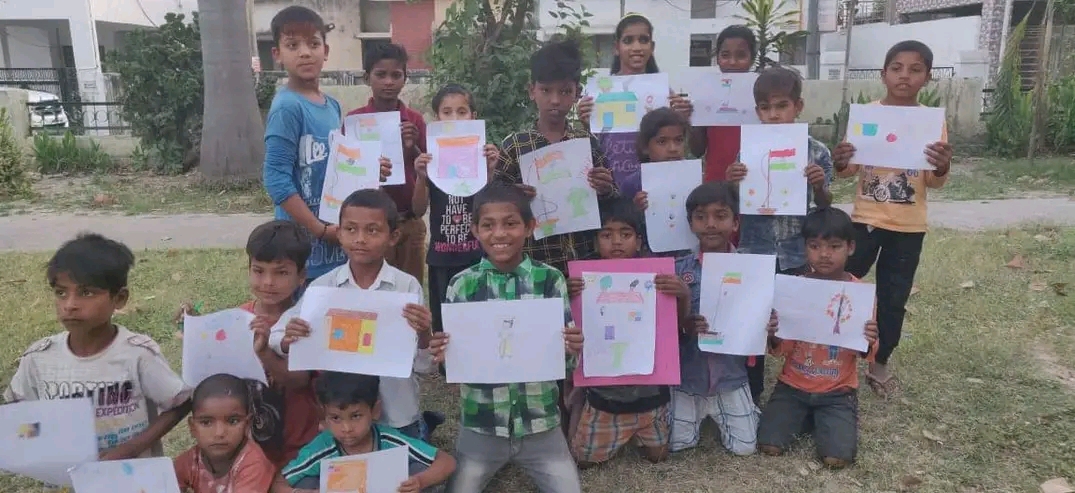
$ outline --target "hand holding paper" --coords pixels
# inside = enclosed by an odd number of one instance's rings
[[[600,195],[607,195],[611,193],[614,186],[613,177],[609,169],[601,167],[594,167],[589,170],[588,175],[588,184]]]
[[[582,351],[584,339],[581,328],[574,326],[564,327],[563,333],[565,344],[565,352],[573,355],[577,355]]]
[[[950,144],[946,142],[935,142],[926,147],[925,151],[929,164],[933,166],[935,175],[942,176],[949,171],[952,157],[952,149]]]

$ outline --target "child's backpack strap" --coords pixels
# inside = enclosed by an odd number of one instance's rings
[[[127,338],[126,342],[132,346],[140,347],[149,351],[156,356],[161,356],[161,350],[158,344],[149,336],[142,334],[133,334]]]
[[[53,344],[52,337],[46,337],[35,342],[30,345],[27,350],[22,353],[23,357],[27,356],[33,353],[43,352],[50,348]]]

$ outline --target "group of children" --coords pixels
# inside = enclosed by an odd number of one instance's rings
[[[740,216],[737,184],[748,171],[738,160],[738,127],[690,128],[691,103],[682,95],[642,118],[636,144],[640,163],[683,160],[687,149],[705,158],[704,183],[689,194],[685,210],[699,246],[675,259],[675,275],[656,275],[655,288],[677,299],[681,382],[679,386],[572,387],[570,377],[585,340],[571,316],[569,301],[585,288],[581,279],[564,277],[568,260],[648,257],[642,213],[648,204],[645,190],[622,196],[594,134],[570,125],[568,117],[577,102],[580,114],[592,110],[592,100],[580,99],[581,57],[571,42],[550,42],[532,55],[529,93],[539,113],[535,124],[485,149],[491,182],[473,197],[450,196],[428,180],[424,120],[397,98],[406,78],[407,52],[394,44],[367,49],[364,67],[373,95],[368,105],[354,112],[401,111],[406,185],[353,192],[342,204],[338,225],[317,219],[330,131],[341,128],[340,104],[318,89],[318,76],[327,52],[325,23],[311,10],[293,5],[273,18],[274,54],[290,75],[270,109],[266,134],[265,186],[277,207],[277,220],[255,228],[247,244],[251,301],[242,307],[253,314],[254,349],[270,381],[259,387],[229,375],[213,375],[191,390],[169,367],[154,340],[112,323],[112,315],[128,300],[127,273],[135,260],[127,247],[97,235],[85,234],[60,247],[47,267],[63,332],[32,344],[4,396],[6,401],[92,396],[96,401],[101,460],[161,455],[158,441],[186,415],[197,445],[174,460],[181,485],[198,493],[318,490],[323,459],[406,446],[412,475],[398,491],[418,491],[444,484],[453,493],[479,493],[509,461],[523,469],[544,492],[581,492],[578,469],[605,462],[632,441],[654,463],[698,444],[702,421],[714,419],[723,446],[735,455],[782,454],[800,433],[812,432],[819,458],[829,467],[849,466],[857,456],[857,359],[870,360],[867,379],[874,390],[885,396],[895,383],[886,363],[896,345],[925,230],[925,188],[944,184],[952,150],[943,140],[924,150],[934,171],[905,171],[851,164],[854,148],[841,143],[833,153],[813,138],[809,144],[809,213],[805,216]],[[428,445],[429,435],[443,417],[420,409],[418,379],[287,370],[290,345],[310,334],[310,325],[298,316],[307,285],[420,294],[427,262],[428,303],[406,305],[402,315],[418,336],[414,371],[429,372],[444,361],[450,338],[442,329],[441,304],[538,298],[563,298],[567,379],[560,381],[460,385],[459,431],[452,454]],[[739,252],[776,255],[778,273],[854,282],[877,263],[877,322],[866,323],[867,353],[777,338],[779,314],[774,311],[767,326],[741,330],[768,330],[770,353],[785,360],[764,412],[758,411],[764,383],[763,359],[702,352],[696,340],[709,326],[699,312],[703,254]],[[522,183],[518,157],[544,146],[574,138],[590,139],[594,165],[588,180],[599,196],[601,229],[534,240],[533,188]],[[902,42],[887,53],[882,78],[889,91],[879,104],[915,106],[917,92],[928,80],[933,54],[919,42]],[[753,93],[762,124],[793,124],[803,107],[801,78],[789,69],[768,68],[759,75]],[[653,29],[646,17],[632,13],[619,22],[615,75],[655,72]],[[719,35],[717,60],[722,72],[747,72],[757,56],[754,34],[743,26],[732,26]],[[449,84],[435,95],[432,109],[439,120],[477,118],[475,103],[467,89]],[[834,176],[860,176],[852,216],[832,207],[828,186]],[[880,201],[867,188],[878,182],[907,186],[906,202]],[[270,403],[282,423],[279,429],[251,432],[256,411]],[[418,261],[425,247],[423,214],[430,216],[428,254]],[[382,179],[399,168],[382,164]]]

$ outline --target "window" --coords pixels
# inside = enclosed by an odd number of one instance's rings
[[[714,39],[710,36],[706,35],[700,36],[693,36],[690,42],[689,61],[689,66],[699,66],[703,67],[712,65]]]
[[[596,64],[597,68],[611,68],[613,58],[616,52],[616,40],[614,34],[593,34],[591,38],[597,57]]]
[[[360,0],[360,25],[362,33],[387,33],[391,32],[391,23],[390,2],[386,1],[368,0]]]
[[[716,19],[717,0],[691,0],[690,5],[692,19]]]

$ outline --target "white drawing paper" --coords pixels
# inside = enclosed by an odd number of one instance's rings
[[[864,335],[865,323],[874,318],[875,294],[875,284],[826,280],[795,276],[777,275],[775,284],[774,307],[778,314],[779,326],[776,336],[783,339],[803,341],[822,345],[837,346],[864,352],[869,348]]]
[[[774,282],[776,257],[772,255],[717,253],[705,253],[703,259],[700,300],[700,307],[709,325],[709,331],[698,338],[698,347],[703,351],[714,353],[747,356],[764,355],[766,350],[767,328],[773,305]]]
[[[601,229],[597,193],[588,183],[588,173],[593,167],[590,139],[569,140],[544,147],[523,155],[519,159],[523,182],[535,188],[537,194],[531,203],[537,220],[537,226],[534,232],[534,240],[540,240],[546,237],[580,231]]]
[[[613,133],[638,132],[641,118],[647,113],[655,109],[668,106],[669,92],[669,79],[666,73],[620,76],[603,75],[590,77],[583,94],[594,97],[594,107],[590,117],[590,129],[596,133]]]
[[[167,457],[150,458],[97,462],[83,464],[74,468],[70,473],[74,489],[78,493],[181,493],[172,460]]]
[[[329,152],[318,215],[319,219],[338,225],[342,202],[352,193],[358,190],[378,188],[380,184],[380,170],[379,159],[381,155],[381,143],[376,141],[359,141],[350,134],[346,136],[335,130],[329,134]]]
[[[446,382],[451,383],[490,384],[536,382],[564,379],[566,374],[566,360],[563,330],[565,325],[564,300],[560,298],[459,303],[446,303],[442,305],[442,317],[444,321],[444,331],[451,336],[445,355]]]
[[[301,301],[300,318],[310,324],[310,336],[290,344],[289,370],[322,370],[403,378],[411,377],[417,349],[417,334],[401,314],[408,303],[420,304],[421,300],[418,294],[363,290],[347,288],[311,287],[305,292]]]
[[[253,350],[253,332],[249,326],[256,316],[245,310],[236,308],[217,312],[202,316],[185,316],[182,355],[182,373],[184,381],[193,388],[210,376],[220,373],[230,374],[240,378],[257,380],[267,384],[265,371]]]
[[[656,317],[656,302],[655,273],[608,273],[584,272],[583,277],[586,287],[581,294],[584,342],[583,349],[583,374],[587,377],[610,377],[630,375],[650,375],[654,372],[657,322]]]
[[[431,181],[444,192],[456,196],[471,196],[483,188],[488,180],[488,169],[483,150],[486,143],[485,121],[480,120],[460,120],[458,121],[438,121],[429,123],[427,127],[427,149],[432,157],[427,173]]]
[[[856,148],[851,162],[857,164],[902,169],[910,169],[933,170],[924,153],[927,146],[942,139],[945,121],[945,109],[920,106],[910,107],[875,104],[851,104],[849,114],[846,140]]]
[[[408,448],[404,446],[385,449],[363,454],[346,456],[330,459],[326,459],[321,462],[320,493],[388,493],[397,491],[402,483],[409,479],[408,460]]]
[[[735,126],[753,124],[759,124],[753,90],[758,74],[754,72],[740,73],[722,73],[717,69],[692,69],[680,73],[678,87],[682,93],[686,93],[693,106],[691,121],[692,126]]]
[[[95,428],[95,412],[91,398],[69,398],[64,399],[25,401],[0,406],[0,469],[19,475],[26,476],[53,485],[68,487],[71,483],[67,470],[80,464],[97,461],[98,457],[97,438]]]
[[[697,245],[697,238],[691,231],[685,205],[687,196],[698,186],[702,184],[702,167],[700,159],[680,161],[653,163],[642,163],[641,168],[642,190],[647,193],[648,206],[645,212],[647,241],[652,252],[665,252],[691,249]]]
[[[346,116],[344,120],[345,133],[350,137],[352,136],[363,142],[378,142],[382,145],[380,151],[382,155],[390,160],[392,165],[391,174],[382,185],[403,185],[405,181],[403,144],[401,130],[401,119],[399,111],[358,114]]]
[[[741,130],[741,142],[740,161],[748,168],[747,177],[739,184],[740,198],[740,212],[745,215],[807,215],[808,185],[804,172],[809,160],[809,141],[807,124],[768,124],[764,125],[742,125]]]

